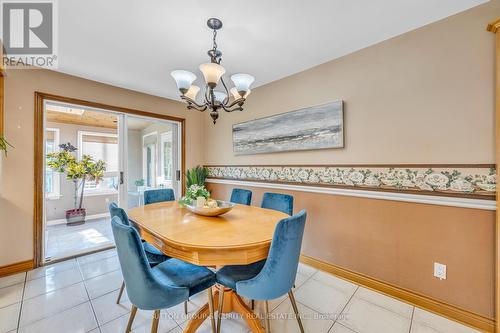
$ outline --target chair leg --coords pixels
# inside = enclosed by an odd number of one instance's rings
[[[293,309],[295,313],[296,317],[301,333],[305,333],[304,329],[300,316],[296,302],[292,291],[290,290],[288,293]]]
[[[219,291],[218,313],[217,323],[216,328],[217,326],[217,333],[220,333],[221,327],[222,312],[223,308],[224,296],[224,286],[221,285],[221,287]]]
[[[266,300],[264,304],[265,316],[265,329],[266,333],[271,333],[270,326],[269,312],[268,301]]]
[[[159,324],[160,314],[160,310],[155,310],[153,316],[151,331],[151,333],[157,333]]]
[[[116,303],[117,304],[119,304],[125,287],[125,284],[123,280],[119,293]]]
[[[211,326],[212,333],[214,333],[216,332],[215,325],[214,306],[213,298],[212,287],[211,287],[207,289],[208,297],[209,310],[210,314]]]
[[[187,302],[186,300],[184,303],[184,310],[186,316],[188,313],[188,304],[189,298]]]
[[[131,328],[136,314],[137,312],[137,307],[134,305],[132,305],[132,307],[128,323],[126,329],[125,333],[127,333],[131,332]]]

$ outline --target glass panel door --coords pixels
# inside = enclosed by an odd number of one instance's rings
[[[123,168],[125,188],[121,192],[121,204],[129,208],[135,207],[143,204],[143,196],[145,189],[172,188],[179,199],[180,192],[180,182],[176,177],[180,168],[179,154],[178,154],[180,142],[178,134],[179,123],[154,118],[124,115],[121,128],[124,133],[124,141]]]

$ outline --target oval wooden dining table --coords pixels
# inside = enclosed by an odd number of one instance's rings
[[[156,247],[168,256],[180,259],[196,265],[220,268],[226,265],[241,265],[250,264],[267,258],[275,227],[277,223],[288,215],[278,211],[251,206],[237,205],[229,212],[218,217],[208,217],[197,215],[182,207],[176,202],[163,202],[133,208],[128,211],[129,218],[138,230],[142,238]],[[264,331],[257,316],[233,290],[226,289],[224,296],[223,313],[235,312],[241,315],[251,330],[256,333],[263,333]],[[205,319],[209,317],[209,307],[208,302],[193,316],[184,330],[185,333],[195,332]],[[218,309],[218,290],[215,290],[214,309]]]

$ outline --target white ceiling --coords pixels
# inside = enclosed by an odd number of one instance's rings
[[[241,71],[256,76],[254,87],[265,84],[339,57],[486,2],[486,0],[274,0],[209,0],[63,0],[58,2],[59,18],[59,71],[114,85],[159,96],[178,99],[178,92],[169,73],[175,69],[185,69],[193,71],[198,77],[198,86],[201,82],[198,64],[209,61],[205,51],[211,48],[212,33],[206,26],[206,20],[210,17],[219,17],[225,26],[219,31],[218,44],[223,54],[222,64],[227,69],[226,76]]]

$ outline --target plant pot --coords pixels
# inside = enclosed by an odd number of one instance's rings
[[[86,213],[86,209],[84,208],[80,208],[82,209],[75,209],[67,210],[66,213],[66,217],[67,225],[79,225],[85,223]]]

